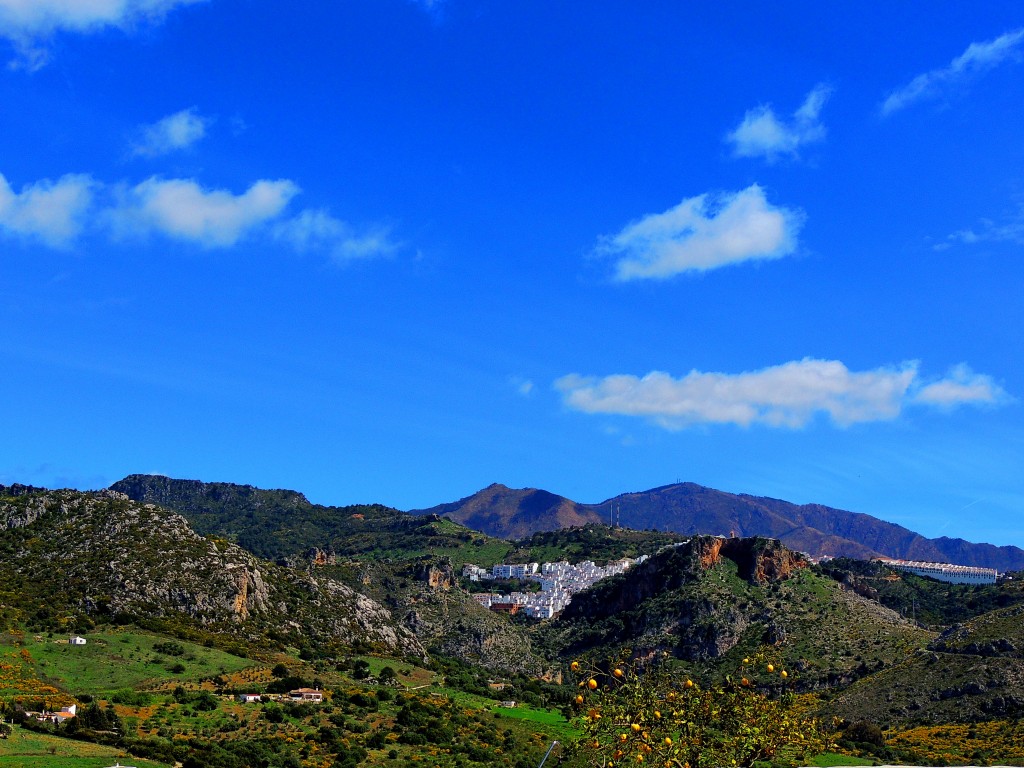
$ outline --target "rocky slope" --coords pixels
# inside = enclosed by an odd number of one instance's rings
[[[924,646],[935,634],[915,627],[900,615],[841,587],[837,582],[814,572],[802,557],[773,540],[696,537],[686,545],[670,547],[622,575],[603,581],[575,599],[558,620],[540,631],[541,643],[568,658],[582,653],[603,656],[626,647],[640,657],[664,650],[682,661],[704,667],[729,666],[765,645],[774,646],[787,665],[801,673],[794,679],[805,690],[841,685],[902,660],[906,654]]]
[[[777,537],[790,548],[817,556],[844,556],[866,559],[877,555],[990,567],[1003,571],[1024,569],[1024,549],[1011,546],[1000,547],[947,538],[928,539],[912,531],[865,514],[845,511],[815,504],[799,505],[775,499],[726,493],[691,483],[679,483],[641,492],[623,494],[597,504],[582,504],[538,489],[512,489],[494,484],[462,500],[414,512],[439,514],[474,529],[497,537],[520,538],[535,532],[588,523],[616,521],[627,528],[672,531],[688,535],[707,534]]]
[[[540,674],[546,666],[544,661],[534,653],[524,628],[482,607],[466,592],[458,587],[456,572],[451,561],[444,557],[425,556],[417,559],[393,563],[355,561],[324,567],[323,571],[359,589],[387,606],[430,652],[503,673]]]
[[[320,643],[326,645],[375,647],[394,654],[425,655],[422,646],[408,630],[400,626],[385,607],[338,582],[268,563],[226,540],[197,535],[184,518],[152,504],[137,503],[116,492],[36,491],[13,496],[0,489],[0,579],[6,592],[26,610],[36,609],[38,618],[50,615],[56,624],[77,622],[76,616],[106,620],[158,619],[246,638],[250,642]]]
[[[1018,719],[1024,716],[1024,606],[1018,605],[984,614],[962,624],[955,625],[934,639],[927,648],[920,650],[897,665],[856,684],[838,694],[830,706],[833,711],[846,718],[865,718],[884,725],[911,720],[926,723],[970,722],[989,719]]]

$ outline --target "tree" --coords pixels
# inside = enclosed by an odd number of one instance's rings
[[[758,761],[795,760],[826,750],[831,740],[815,720],[807,716],[787,686],[789,673],[759,657],[744,660],[738,680],[729,675],[722,683],[706,686],[674,672],[660,659],[642,671],[626,663],[614,664],[607,673],[596,669],[584,670],[578,662],[572,663],[573,672],[581,676],[575,703],[582,734],[569,750],[582,764],[611,768],[617,765],[637,768],[645,763],[666,768],[707,768],[727,766],[749,767]]]

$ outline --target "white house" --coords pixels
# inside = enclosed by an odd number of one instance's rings
[[[84,638],[78,635],[69,637],[69,644],[77,646],[83,646],[87,644],[87,640]]]
[[[305,688],[301,688],[290,691],[289,695],[292,700],[303,701],[320,702],[324,699],[322,693],[319,689]]]
[[[243,693],[237,695],[237,701],[244,703],[250,703],[261,702],[262,700],[261,694],[251,693]]]

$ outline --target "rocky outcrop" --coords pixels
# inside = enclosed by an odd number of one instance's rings
[[[419,581],[423,582],[432,589],[436,590],[440,589],[445,590],[451,589],[457,582],[450,558],[444,558],[438,561],[431,559],[417,564],[415,570],[415,578]]]
[[[12,576],[38,585],[50,583],[82,611],[97,618],[183,618],[211,631],[231,632],[252,639],[269,634],[301,644],[311,641],[346,645],[367,644],[391,652],[422,657],[426,652],[413,634],[400,627],[385,607],[342,584],[298,570],[283,568],[262,560],[223,538],[199,536],[183,517],[149,503],[140,504],[115,491],[88,493],[57,491],[0,500],[0,529],[12,554],[4,565],[14,569]]]

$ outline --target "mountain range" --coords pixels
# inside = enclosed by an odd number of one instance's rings
[[[541,489],[513,489],[495,483],[465,499],[411,512],[443,516],[468,527],[497,537],[519,539],[537,532],[595,523],[613,524],[635,529],[652,529],[690,535],[764,536],[779,539],[790,548],[818,558],[824,556],[868,559],[879,556],[995,568],[1001,572],[1024,570],[1024,549],[1013,546],[998,546],[946,537],[930,539],[901,526],[868,515],[815,504],[800,505],[777,499],[725,492],[690,483],[677,483],[639,492],[626,493],[596,504],[583,504]]]

